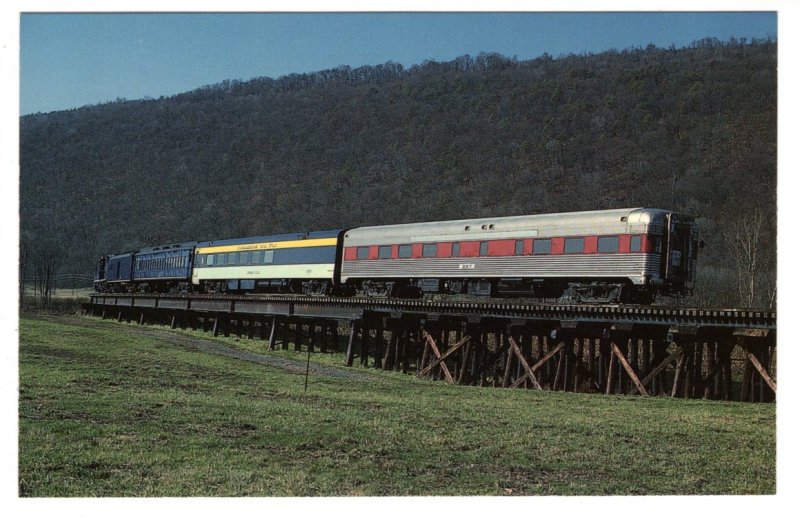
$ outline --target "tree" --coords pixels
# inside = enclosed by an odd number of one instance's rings
[[[54,280],[62,259],[62,255],[60,246],[53,242],[46,242],[39,245],[36,251],[34,263],[36,272],[35,279],[35,283],[37,292],[43,305],[49,304],[54,290]]]
[[[733,230],[726,235],[729,252],[735,263],[737,278],[737,288],[742,305],[749,308],[756,305],[758,296],[762,290],[767,293],[770,303],[774,300],[776,286],[769,282],[769,277],[763,278],[771,273],[767,263],[769,246],[765,242],[765,214],[759,207],[751,212],[740,216],[733,221]]]
[[[31,240],[22,235],[20,241],[19,264],[19,304],[21,308],[24,301],[25,283],[28,277],[30,267],[32,246]]]

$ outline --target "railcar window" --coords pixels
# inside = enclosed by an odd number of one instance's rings
[[[357,259],[360,260],[364,260],[368,258],[369,252],[369,247],[365,246],[366,247],[358,247],[357,250]]]
[[[619,236],[614,236],[612,237],[600,237],[598,240],[598,253],[617,253],[619,250]]]
[[[542,254],[551,254],[551,243],[552,245],[551,239],[538,239],[534,241],[533,248],[533,252],[535,255]]]
[[[214,266],[215,264],[215,255],[211,254],[212,255],[207,255],[207,257],[205,261],[206,266]]]
[[[412,246],[410,245],[400,245],[398,249],[398,258],[411,258],[412,254]]]
[[[515,255],[521,255],[523,252],[523,241],[518,239],[515,243]]]
[[[582,253],[584,250],[584,238],[565,238],[564,253],[567,254]]]
[[[422,256],[425,257],[435,257],[437,253],[437,245],[435,244],[425,244],[423,245],[423,249]]]
[[[630,247],[629,251],[632,252],[641,252],[641,237],[639,236],[632,236],[630,239]]]
[[[459,257],[460,255],[460,243],[456,242],[452,244],[452,256],[455,257]]]
[[[268,264],[273,262],[274,255],[274,251],[272,250],[266,250],[264,253],[264,263]]]
[[[249,252],[242,252],[240,255],[240,264],[243,265],[249,265],[251,260],[251,253]]]
[[[392,252],[391,246],[379,246],[378,258],[383,259],[387,259],[391,258],[391,250]]]
[[[484,256],[488,255],[488,242],[484,241],[485,242],[480,242],[479,253],[480,256]]]
[[[206,259],[206,255],[196,255],[195,260],[195,266],[200,267],[205,267]]]

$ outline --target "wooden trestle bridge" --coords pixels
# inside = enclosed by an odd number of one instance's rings
[[[454,384],[616,394],[772,402],[776,394],[776,312],[763,310],[683,309],[655,306],[597,306],[480,302],[461,302],[390,299],[228,295],[97,295],[83,305],[84,313],[128,322],[169,324],[173,327],[200,329],[224,336],[234,335],[265,339],[269,349],[307,346],[308,351],[340,351],[340,337],[347,340],[344,363],[412,373]]]

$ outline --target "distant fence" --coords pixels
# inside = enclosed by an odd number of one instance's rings
[[[78,289],[92,287],[94,278],[93,275],[70,273],[68,274],[60,274],[52,277],[53,287],[57,289]],[[23,282],[25,288],[33,287],[40,281],[40,277],[37,275],[32,275],[25,278]]]

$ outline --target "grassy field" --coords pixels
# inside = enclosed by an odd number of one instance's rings
[[[308,391],[304,392],[305,353],[264,350],[264,341],[213,339],[201,333],[186,333],[72,316],[24,316],[20,322],[19,495],[26,497],[77,496],[198,496],[501,495],[687,494],[771,494],[775,492],[775,406],[767,405],[448,386],[395,373],[343,368],[341,355],[313,355]]]

